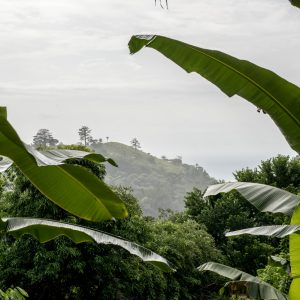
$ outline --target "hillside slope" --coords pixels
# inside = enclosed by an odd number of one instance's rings
[[[123,144],[114,142],[93,145],[93,147],[96,152],[112,158],[118,163],[119,167],[117,168],[107,165],[107,170],[106,183],[117,186],[119,185],[132,187],[134,194],[138,199],[145,215],[157,216],[159,207],[164,209],[171,208],[172,210],[181,211],[184,207],[184,197],[187,192],[191,191],[193,187],[197,187],[202,190],[211,184],[216,183],[215,179],[211,178],[201,167],[197,167],[181,163],[180,159],[169,160],[157,158],[144,152]]]

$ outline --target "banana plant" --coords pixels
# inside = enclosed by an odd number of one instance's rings
[[[124,218],[128,215],[125,205],[115,193],[102,181],[82,167],[64,163],[66,159],[73,158],[83,158],[99,162],[103,162],[107,161],[115,166],[117,164],[111,159],[106,159],[102,155],[80,151],[64,150],[56,150],[45,152],[40,152],[31,147],[24,144],[19,137],[16,132],[7,119],[7,112],[5,107],[0,107],[0,155],[6,157],[0,161],[0,168],[2,171],[9,167],[12,161],[15,163],[22,172],[42,194],[59,206],[69,212],[81,218],[92,221],[98,221],[109,220],[113,218]]]
[[[4,218],[0,219],[0,232],[12,234],[16,238],[18,238],[24,234],[30,234],[40,242],[43,243],[47,242],[55,238],[63,235],[71,239],[74,243],[91,242],[95,242],[99,244],[107,244],[119,246],[128,251],[132,254],[140,257],[143,261],[151,263],[165,272],[170,272],[174,270],[170,263],[166,259],[146,248],[137,244],[113,235],[107,233],[82,226],[61,222],[50,220],[34,218]]]
[[[231,280],[225,284],[224,288],[219,291],[223,294],[230,296],[234,294],[237,296],[245,296],[251,299],[279,300],[287,300],[288,297],[272,286],[256,277],[249,274],[222,264],[217,263],[213,262],[208,262],[196,268],[201,272],[210,271],[227,278]]]
[[[145,47],[155,49],[189,73],[193,72],[197,73],[214,84],[229,97],[238,95],[256,106],[258,110],[268,114],[281,131],[292,149],[300,153],[300,88],[271,71],[244,60],[241,60],[219,51],[206,49],[187,44],[180,41],[157,35],[134,35],[129,42],[130,53],[133,54]],[[208,189],[205,196],[236,190],[258,209],[264,211],[285,213],[292,216],[290,226],[242,230],[238,233],[263,234],[280,237],[290,235],[290,249],[292,282],[289,293],[289,300],[300,300],[300,237],[299,233],[300,219],[300,208],[297,196],[275,188],[256,184],[242,183],[230,183],[213,186]],[[290,0],[291,4],[300,8],[299,0]],[[257,294],[255,298],[261,299],[261,295]],[[262,298],[266,299],[279,299],[277,298]]]
[[[24,174],[40,192],[52,201],[69,212],[87,220],[98,221],[127,216],[125,205],[113,191],[100,180],[83,167],[67,164],[66,161],[71,158],[81,158],[98,163],[108,162],[114,166],[118,165],[110,158],[106,158],[100,154],[74,150],[62,150],[58,149],[45,151],[39,151],[32,147],[23,143],[13,128],[7,120],[6,108],[0,106],[0,153],[1,157],[0,164],[0,172],[5,172],[14,162]],[[136,255],[144,261],[149,262],[166,272],[174,271],[170,263],[163,257],[137,244],[109,234],[89,228],[57,221],[31,218],[15,218],[0,218],[0,234],[10,234],[17,238],[24,234],[30,234],[42,243],[46,242],[62,235],[66,236],[76,243],[89,242],[95,242],[99,244],[110,244],[119,246]]]
[[[226,233],[227,237],[244,234],[259,235],[282,238],[289,235],[289,239],[291,275],[293,279],[289,291],[289,300],[296,300],[300,299],[300,250],[300,207],[299,203],[300,199],[295,195],[275,187],[259,184],[243,182],[238,182],[236,183],[227,183],[210,186],[205,193],[204,198],[222,193],[227,193],[233,191],[233,190],[239,193],[248,201],[261,211],[266,211],[274,213],[280,212],[290,216],[292,216],[290,225],[278,225],[248,228]]]
[[[134,35],[129,42],[130,53],[133,54],[145,47],[155,49],[189,73],[193,72],[197,73],[214,84],[228,96],[238,95],[251,103],[269,115],[281,131],[292,148],[300,154],[300,88],[294,84],[289,82],[272,72],[247,61],[238,59],[222,52],[200,48],[180,41],[157,35]]]

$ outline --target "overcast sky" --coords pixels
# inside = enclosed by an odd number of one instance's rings
[[[217,49],[268,68],[300,86],[300,10],[290,5],[288,0],[169,0],[169,11],[153,5],[155,0],[2,0],[0,14],[0,83],[1,105],[8,107],[9,119],[25,142],[30,143],[34,134],[41,128],[48,128],[57,139],[65,143],[78,143],[78,128],[84,125],[91,127],[94,138],[106,138],[127,144],[134,137],[138,138],[144,151],[158,156],[165,155],[170,158],[180,155],[185,163],[202,165],[210,175],[216,178],[230,180],[233,171],[245,167],[255,167],[263,160],[279,154],[295,155],[267,115],[257,113],[255,107],[238,97],[228,98],[215,87],[199,76],[188,74],[153,50],[146,49],[133,56],[129,55],[127,44],[132,34],[147,33],[164,35],[206,48]]]

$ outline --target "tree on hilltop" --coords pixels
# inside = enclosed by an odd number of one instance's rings
[[[138,142],[137,138],[133,138],[130,142],[133,148],[136,149],[140,149],[141,147],[139,141]]]
[[[83,141],[85,146],[86,146],[90,143],[89,142],[92,138],[91,134],[91,130],[90,128],[86,126],[82,126],[78,131],[79,136],[81,141]]]
[[[33,136],[33,143],[36,148],[43,148],[47,147],[54,146],[59,142],[57,139],[53,138],[52,133],[47,129],[39,129],[35,136]]]

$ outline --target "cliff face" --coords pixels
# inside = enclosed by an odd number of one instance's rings
[[[117,168],[107,165],[107,171],[106,182],[111,185],[119,185],[132,187],[134,195],[138,198],[143,211],[145,215],[157,216],[159,207],[165,209],[169,208],[176,211],[181,211],[184,207],[184,197],[187,192],[191,191],[194,186],[202,190],[217,181],[209,176],[202,167],[197,167],[181,163],[180,159],[169,160],[165,159],[160,159],[144,152],[123,144],[114,142],[93,145],[93,147],[96,152],[112,158],[118,163],[119,167]]]

